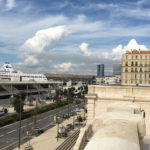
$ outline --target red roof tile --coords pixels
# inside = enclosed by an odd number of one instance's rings
[[[150,54],[150,51],[140,51],[135,50],[131,51],[127,51],[126,54]]]

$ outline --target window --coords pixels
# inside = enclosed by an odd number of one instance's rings
[[[142,84],[142,81],[140,79],[140,84]]]
[[[147,66],[147,62],[145,62],[145,66]]]
[[[125,80],[125,83],[127,83],[127,80]]]
[[[128,72],[128,68],[125,68],[125,72]]]
[[[149,61],[149,65],[150,67],[150,63]]]
[[[147,56],[145,56],[145,59],[147,59]]]
[[[128,74],[126,72],[125,77],[125,79],[128,79]]]
[[[131,68],[131,72],[133,72],[133,68]]]
[[[133,79],[133,73],[131,73],[131,79]]]
[[[145,80],[145,85],[147,83]]]
[[[133,84],[133,80],[131,80],[131,84]]]
[[[135,63],[131,62],[131,66],[134,66],[134,64]]]
[[[142,60],[142,55],[140,57]]]
[[[140,62],[140,66],[143,66],[142,62]]]
[[[140,68],[140,72],[142,72],[142,68]]]
[[[136,60],[138,57],[139,56],[136,56]]]
[[[140,74],[140,79],[142,79],[142,74]]]
[[[149,80],[150,78],[150,73],[149,75]]]
[[[135,72],[138,72],[137,68],[135,68]]]
[[[132,56],[132,60],[134,58],[133,54]]]
[[[126,55],[126,59],[128,59],[128,55]]]
[[[135,62],[135,66],[138,66],[138,62]]]
[[[147,76],[145,73],[145,78],[146,80]]]
[[[126,61],[125,66],[128,66],[128,62],[127,63]]]
[[[136,80],[137,76],[135,73],[135,78]]]
[[[147,68],[145,68],[145,72],[147,72]]]

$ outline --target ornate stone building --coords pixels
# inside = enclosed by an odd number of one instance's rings
[[[124,85],[135,85],[150,86],[150,51],[140,51],[134,50],[132,51],[128,51],[124,54],[122,56],[122,65],[121,84]]]

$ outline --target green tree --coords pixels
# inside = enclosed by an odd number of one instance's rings
[[[13,103],[12,103],[14,107],[14,109],[19,114],[20,113],[20,108],[21,108],[21,112],[23,112],[24,110],[23,110],[23,107],[24,107],[24,100],[25,100],[26,94],[24,93],[23,92],[19,93],[14,96],[14,100],[13,100]],[[21,102],[21,105],[20,105]],[[21,106],[21,107],[20,107]]]
[[[71,100],[73,100],[73,98],[75,94],[74,95],[75,89],[76,88],[72,87],[68,89],[68,98]]]
[[[65,96],[67,96],[67,89],[64,89],[63,94]]]

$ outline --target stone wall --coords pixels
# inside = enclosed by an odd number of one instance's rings
[[[141,110],[144,110],[146,115],[145,117],[146,129],[146,134],[149,135],[150,135],[150,87],[140,87],[122,86],[106,86],[90,85],[88,88],[88,95],[86,96],[88,100],[87,108],[88,112],[88,123],[89,123],[94,120],[94,118],[98,116],[102,113],[107,111],[107,108],[110,103],[112,103],[120,101],[132,102],[136,104],[139,104],[141,108]]]

